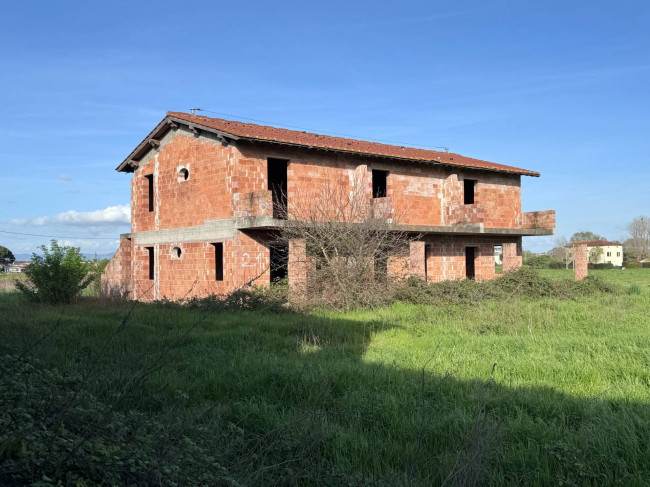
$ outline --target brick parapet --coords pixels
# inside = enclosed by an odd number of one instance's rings
[[[526,212],[522,213],[522,228],[528,228],[532,229],[543,228],[548,228],[555,229],[556,223],[556,219],[555,210],[546,210],[544,211],[540,211]]]

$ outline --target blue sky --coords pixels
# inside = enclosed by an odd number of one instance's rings
[[[319,131],[430,146],[450,146],[451,152],[541,171],[542,178],[522,178],[524,211],[556,209],[558,236],[589,229],[610,239],[624,239],[627,222],[650,211],[650,3],[641,1],[441,2],[111,2],[11,2],[0,15],[0,116],[0,163],[2,171],[0,231],[69,237],[61,241],[81,247],[85,253],[115,251],[119,233],[128,231],[129,178],[113,170],[169,110],[187,111],[195,107]],[[0,233],[0,243],[18,253],[30,253],[50,238]],[[553,246],[554,236],[525,239],[523,247],[542,252]]]

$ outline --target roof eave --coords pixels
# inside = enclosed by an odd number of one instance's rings
[[[119,172],[133,173],[139,162],[150,149],[150,141],[160,139],[168,130],[172,129],[181,124],[190,127],[195,126],[206,132],[212,133],[222,138],[227,139],[237,140],[241,137],[206,126],[188,121],[168,114],[142,141],[116,169]]]
[[[245,140],[253,142],[271,143],[281,145],[285,145],[293,147],[330,151],[348,154],[364,155],[366,156],[384,158],[403,161],[414,162],[426,164],[435,164],[457,168],[463,168],[493,172],[514,174],[535,177],[540,177],[540,173],[517,168],[513,168],[512,170],[506,169],[488,168],[480,166],[470,165],[464,165],[432,159],[421,159],[404,157],[359,151],[350,150],[295,143],[280,141],[272,139],[265,139],[254,137],[240,136],[240,140]]]
[[[505,169],[492,168],[470,165],[464,165],[431,159],[418,159],[358,151],[287,142],[270,139],[237,135],[216,129],[203,124],[171,115],[167,115],[118,166],[115,171],[131,173],[137,168],[138,163],[151,148],[150,140],[158,139],[177,124],[182,124],[191,127],[195,126],[206,132],[212,133],[220,137],[235,140],[245,140],[253,142],[263,142],[281,145],[318,150],[326,150],[341,153],[362,155],[426,164],[438,164],[443,166],[512,174],[535,177],[539,177],[540,173],[519,168]]]

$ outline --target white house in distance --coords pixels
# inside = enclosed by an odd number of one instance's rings
[[[603,240],[596,240],[594,241],[589,241],[573,242],[572,245],[582,244],[586,243],[589,251],[590,258],[589,262],[595,264],[610,263],[616,266],[623,266],[623,247],[622,243]],[[592,248],[596,248],[598,247],[602,248],[603,252],[601,253],[596,261],[592,261],[591,256],[591,252]]]

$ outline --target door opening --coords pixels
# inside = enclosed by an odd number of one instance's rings
[[[270,253],[270,278],[271,284],[287,277],[288,273],[288,245],[273,245],[269,247]]]

